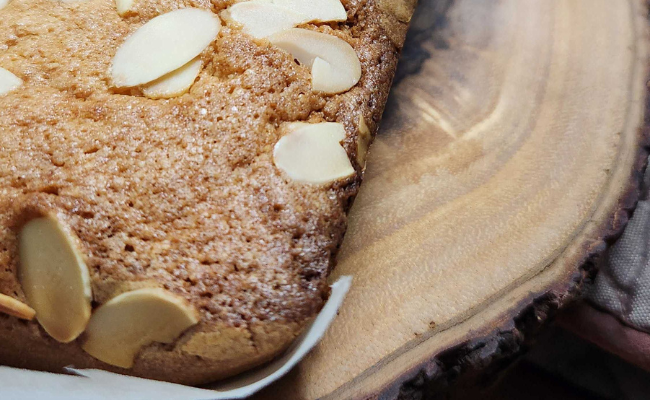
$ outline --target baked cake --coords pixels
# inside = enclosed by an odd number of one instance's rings
[[[346,215],[361,182],[368,146],[378,126],[415,0],[253,0],[237,3],[230,0],[7,0],[0,2],[0,191],[0,261],[0,364],[55,371],[71,364],[78,368],[98,368],[142,377],[197,385],[227,377],[266,362],[282,352],[318,313],[329,294],[327,280],[346,227]]]

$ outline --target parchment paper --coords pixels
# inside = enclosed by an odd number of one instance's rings
[[[261,368],[241,375],[229,381],[211,386],[208,390],[126,376],[95,369],[77,370],[73,368],[68,368],[69,375],[35,371],[0,366],[0,400],[139,400],[207,400],[240,399],[249,396],[282,377],[298,363],[320,340],[335,317],[352,282],[352,277],[344,276],[332,285],[331,296],[322,310],[310,326],[281,357]]]

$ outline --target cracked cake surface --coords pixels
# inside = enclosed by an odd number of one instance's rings
[[[360,140],[367,141],[364,129],[375,135],[415,1],[399,0],[342,0],[348,21],[304,24],[299,27],[338,37],[352,46],[361,64],[361,80],[349,90],[335,95],[312,91],[310,70],[267,40],[249,37],[238,25],[224,21],[218,35],[199,56],[203,67],[187,93],[167,99],[147,99],[139,87],[114,87],[109,71],[115,53],[126,39],[152,18],[183,8],[206,9],[219,16],[233,1],[138,0],[121,16],[112,0],[69,2],[49,0],[13,0],[0,11],[0,66],[21,79],[22,85],[0,97],[0,241],[0,293],[30,305],[20,282],[19,231],[29,219],[44,215],[54,215],[74,236],[89,272],[93,311],[122,293],[145,288],[162,288],[193,306],[199,321],[171,343],[151,343],[140,350],[131,369],[121,368],[101,362],[82,350],[84,335],[66,344],[50,337],[37,322],[0,314],[0,362],[8,365],[57,371],[67,365],[105,369],[149,378],[196,384],[230,376],[267,361],[287,347],[319,311],[328,295],[327,279],[346,228],[346,214],[360,185],[363,170]],[[274,163],[273,150],[291,122],[339,122],[346,130],[342,143],[355,173],[327,184],[309,184],[292,179]]]

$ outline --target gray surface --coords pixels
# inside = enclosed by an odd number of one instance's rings
[[[606,254],[604,258],[594,284],[587,294],[587,299],[599,307],[610,312],[629,325],[639,330],[650,332],[650,200],[648,200],[648,191],[650,180],[650,168],[646,173],[642,187],[641,198],[633,216],[621,238]]]

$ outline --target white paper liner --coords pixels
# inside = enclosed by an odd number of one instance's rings
[[[68,371],[78,375],[66,375],[0,366],[0,400],[29,400],[33,399],[46,400],[151,400],[155,399],[176,400],[211,400],[240,399],[250,396],[285,375],[318,343],[335,317],[352,282],[352,277],[344,276],[332,285],[331,295],[322,310],[309,327],[280,358],[263,367],[238,376],[224,383],[216,384],[209,389],[201,389],[180,385],[132,377],[95,369],[77,370],[68,367]]]

